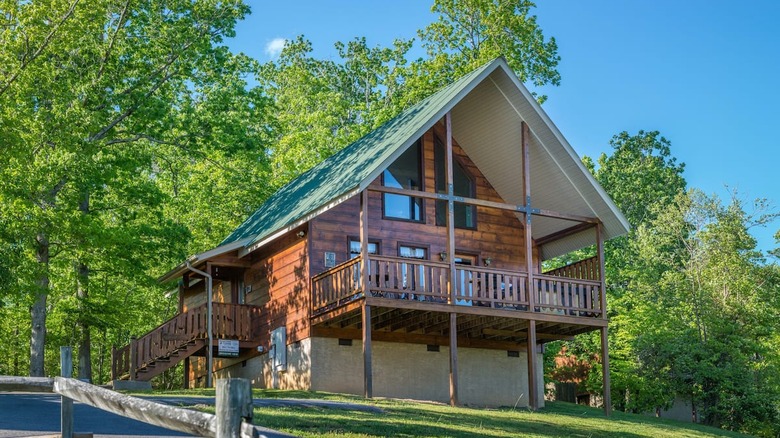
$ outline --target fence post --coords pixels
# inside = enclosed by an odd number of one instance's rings
[[[110,377],[111,381],[117,380],[117,367],[116,350],[116,345],[112,345],[111,356],[111,373]]]
[[[237,378],[217,379],[216,392],[216,438],[228,438],[239,437],[243,417],[250,421],[253,415],[253,410],[250,383],[247,379]]]
[[[135,336],[131,336],[130,340],[129,351],[129,380],[132,381],[136,380],[136,371],[137,349],[137,341]]]
[[[73,400],[67,397],[63,396],[61,398],[61,438],[73,438]],[[61,376],[65,378],[71,378],[73,373],[72,358],[72,349],[69,345],[60,347],[61,363]]]

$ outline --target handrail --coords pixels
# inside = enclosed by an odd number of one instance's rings
[[[408,257],[399,257],[376,255],[369,255],[369,260],[376,260],[394,262],[402,261],[403,262],[413,264],[423,264],[428,266],[443,267],[450,267],[449,263],[443,262],[439,262],[431,260],[414,258]]]
[[[334,272],[352,264],[359,263],[362,257],[357,256],[333,267],[314,276],[311,280],[317,280],[321,278],[329,275]],[[372,259],[375,256],[371,256]]]
[[[578,278],[566,277],[552,275],[546,274],[534,274],[533,277],[535,279],[545,279],[561,281],[571,281],[583,284],[587,284],[596,286],[600,286],[601,282],[597,280],[582,279]]]

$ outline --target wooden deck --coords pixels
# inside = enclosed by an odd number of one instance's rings
[[[373,309],[370,313],[372,339],[379,341],[449,345],[450,314],[457,314],[457,342],[460,347],[468,347],[513,350],[525,350],[530,322],[534,322],[537,342],[572,339],[574,335],[596,330],[608,326],[602,310],[602,284],[599,278],[600,266],[595,257],[543,274],[532,274],[530,283],[526,273],[471,266],[456,265],[455,282],[450,288],[449,263],[371,255],[368,262],[368,287],[364,289],[361,275],[362,263],[360,256],[312,278],[312,336],[360,339],[363,327],[362,308],[367,305]],[[529,284],[534,305],[529,304]]]

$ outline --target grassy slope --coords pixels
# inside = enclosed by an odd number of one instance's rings
[[[548,403],[544,409],[536,413],[523,409],[492,409],[452,408],[446,405],[385,399],[365,400],[356,396],[298,391],[254,390],[254,396],[260,398],[315,398],[373,405],[385,410],[384,414],[320,408],[256,408],[254,422],[260,425],[306,437],[382,437],[386,436],[431,437],[620,437],[686,437],[745,436],[704,426],[618,412],[608,419],[604,417],[602,410],[562,402]],[[213,396],[213,390],[196,390],[164,394],[173,394]]]

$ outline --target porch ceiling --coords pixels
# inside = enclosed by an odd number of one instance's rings
[[[386,307],[372,306],[372,339],[380,341],[390,341],[446,345],[448,341],[449,325],[449,313],[443,312]],[[457,322],[459,345],[485,348],[512,349],[512,344],[521,344],[527,341],[528,319],[459,313]],[[355,306],[333,314],[331,318],[319,317],[314,321],[312,335],[317,336],[361,339],[362,331],[361,307]],[[571,323],[536,321],[537,341],[543,343],[558,339],[567,339],[575,335],[599,329],[598,327]]]
[[[629,226],[620,212],[582,164],[579,157],[534,100],[528,91],[503,69],[498,68],[479,84],[452,109],[453,136],[505,201],[513,204],[524,205],[521,140],[521,122],[525,120],[531,132],[530,147],[531,198],[533,207],[590,217],[597,217],[602,221],[607,239],[624,234]],[[595,234],[591,229],[542,245],[542,256],[547,259],[595,243]],[[574,226],[575,222],[538,216],[533,216],[533,238],[538,239]]]

